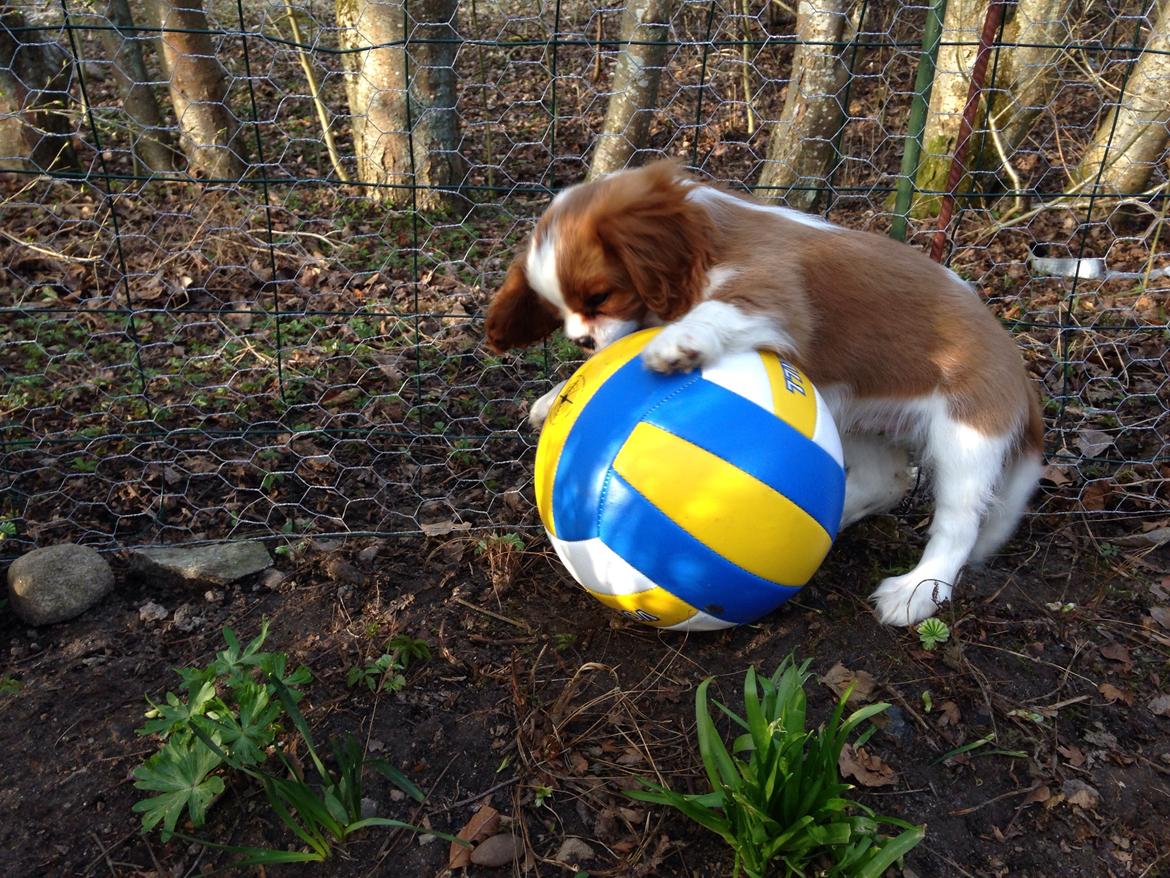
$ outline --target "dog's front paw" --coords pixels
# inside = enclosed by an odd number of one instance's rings
[[[909,626],[935,615],[939,605],[951,599],[952,585],[936,579],[924,578],[922,574],[913,572],[885,579],[874,592],[872,596],[879,620],[884,624],[896,626]]]
[[[532,428],[538,430],[542,427],[566,382],[562,381],[551,390],[532,404],[528,414],[528,421]]]
[[[648,343],[642,353],[645,364],[654,371],[667,374],[688,371],[712,362],[722,353],[722,346],[718,337],[708,330],[690,328],[677,324],[666,328]]]

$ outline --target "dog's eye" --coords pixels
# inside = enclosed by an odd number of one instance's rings
[[[606,302],[610,295],[610,292],[602,292],[590,296],[586,299],[585,304],[588,309],[597,309]]]

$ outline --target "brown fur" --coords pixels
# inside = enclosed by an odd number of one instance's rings
[[[612,293],[598,313],[639,320],[647,310],[665,321],[679,318],[700,300],[709,268],[716,264],[737,270],[711,297],[776,317],[795,343],[796,351],[787,351],[819,386],[845,385],[856,399],[898,399],[941,393],[949,400],[952,416],[988,435],[1016,434],[1027,448],[1039,449],[1043,431],[1035,394],[1014,341],[973,291],[919,251],[881,235],[846,229],[819,229],[735,203],[688,200],[685,180],[672,162],[658,162],[632,173],[571,190],[540,220],[538,240],[556,223],[558,276],[567,307],[592,318],[584,300],[602,290]],[[489,338],[511,347],[534,334],[531,320],[507,328],[515,301],[502,290],[489,315]]]

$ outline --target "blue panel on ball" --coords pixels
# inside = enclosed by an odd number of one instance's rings
[[[631,432],[650,406],[690,384],[702,382],[699,372],[670,375],[655,374],[645,367],[640,356],[636,356],[606,380],[591,397],[572,428],[559,457],[552,493],[552,511],[556,535],[563,540],[581,540],[598,536],[598,516],[605,479],[612,463]]]
[[[774,609],[798,592],[799,588],[776,585],[729,562],[689,535],[614,472],[607,482],[599,536],[608,547],[653,582],[689,604],[714,617],[737,624],[753,622]]]
[[[723,459],[772,488],[808,513],[834,538],[841,521],[844,492],[844,473],[832,456],[788,424],[749,400],[712,382],[702,381],[683,395],[667,400],[642,419]]]

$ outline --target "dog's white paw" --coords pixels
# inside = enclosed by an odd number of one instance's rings
[[[532,428],[539,430],[543,425],[558,395],[567,383],[563,381],[533,403],[528,414],[528,421]]]
[[[717,335],[709,330],[693,329],[681,324],[675,324],[666,328],[648,343],[641,354],[645,364],[654,371],[667,374],[688,371],[712,362],[722,353],[722,345]]]
[[[952,592],[951,584],[935,579],[925,578],[921,573],[913,572],[885,579],[874,592],[872,596],[879,620],[884,624],[896,626],[909,626],[935,615],[940,605],[950,599]]]

